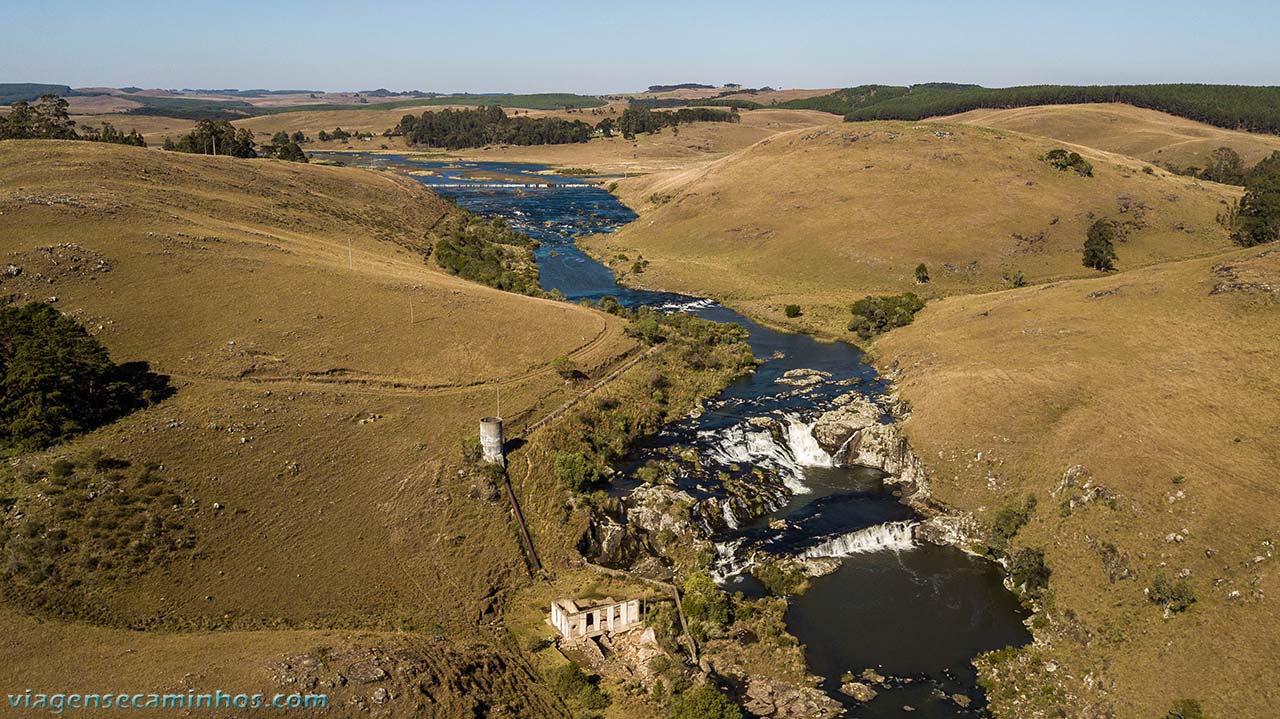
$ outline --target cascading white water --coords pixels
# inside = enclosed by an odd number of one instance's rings
[[[705,458],[727,465],[734,464],[753,464],[757,466],[776,470],[789,490],[794,494],[805,494],[811,490],[803,483],[803,468],[788,447],[779,444],[768,430],[754,428],[744,422],[718,431],[699,432],[699,438],[707,447]]]
[[[802,552],[799,556],[803,558],[832,557],[840,557],[886,550],[899,551],[915,547],[913,535],[916,522],[905,520],[881,524],[832,537]]]
[[[730,578],[748,570],[755,565],[753,560],[741,557],[738,553],[745,542],[741,538],[727,542],[720,542],[715,544],[715,549],[717,556],[712,569],[712,578],[719,584],[723,584]]]
[[[812,431],[814,423],[802,421],[797,415],[787,415],[787,441],[792,454],[797,464],[801,466],[816,467],[833,467],[833,459],[823,450],[814,437]]]

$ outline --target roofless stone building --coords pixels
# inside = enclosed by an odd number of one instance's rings
[[[588,606],[582,606],[570,599],[560,599],[552,602],[549,622],[565,640],[571,641],[599,636],[608,633],[624,631],[641,626],[642,622],[641,607],[641,600],[635,599],[616,601],[610,597]]]

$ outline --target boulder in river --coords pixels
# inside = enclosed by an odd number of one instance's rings
[[[850,440],[867,428],[877,424],[883,412],[875,403],[858,393],[852,392],[842,396],[836,401],[838,406],[822,415],[815,423],[812,431],[814,438],[825,452],[831,456],[837,464],[846,464],[844,454]]]
[[[851,697],[860,702],[869,702],[879,694],[867,684],[860,682],[852,681],[846,682],[841,686],[841,692]]]

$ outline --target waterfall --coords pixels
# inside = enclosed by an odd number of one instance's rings
[[[797,415],[787,415],[787,441],[795,461],[799,466],[820,467],[830,467],[834,466],[832,458],[821,447],[813,436],[812,431],[814,423],[802,421]]]
[[[712,577],[718,584],[725,584],[727,580],[752,568],[755,563],[752,559],[740,557],[739,554],[745,542],[742,538],[726,542],[719,542],[714,545],[717,556],[713,564]]]
[[[899,551],[915,547],[913,532],[916,522],[905,520],[886,523],[831,537],[820,543],[802,552],[799,556],[803,558],[832,557],[840,557],[885,550]]]

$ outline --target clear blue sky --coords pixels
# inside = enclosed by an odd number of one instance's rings
[[[523,2],[460,0],[447,2],[333,2],[326,0],[215,0],[203,2],[0,0],[0,82],[51,82],[75,86],[212,87],[347,90],[382,88],[434,91],[628,91],[659,83],[696,82],[785,87],[838,87],[865,83],[974,82],[991,86],[1039,83],[1211,82],[1280,85],[1280,2],[1269,0],[1057,2],[768,2],[717,0],[676,2]]]

